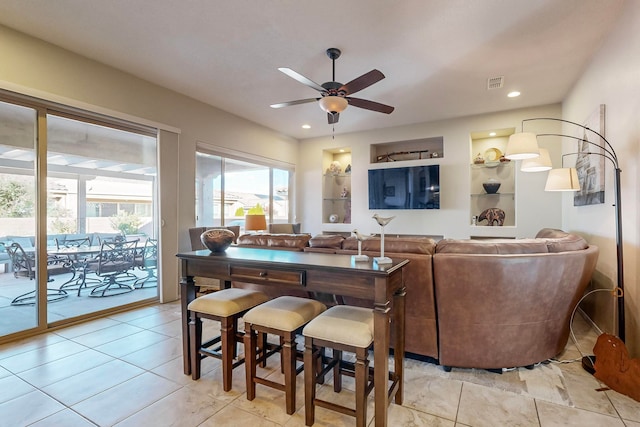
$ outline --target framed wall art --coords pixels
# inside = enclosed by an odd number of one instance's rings
[[[574,194],[574,206],[580,206],[604,203],[605,195],[605,182],[604,178],[605,166],[604,150],[605,142],[597,135],[592,132],[581,129],[581,134],[577,136],[583,140],[578,143],[578,155],[576,161],[576,168],[580,185],[580,190]],[[598,109],[591,114],[583,124],[585,126],[605,137],[605,105],[601,104]]]

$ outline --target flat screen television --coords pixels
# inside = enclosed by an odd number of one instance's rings
[[[377,169],[369,169],[368,174],[369,209],[440,209],[439,165],[427,165],[423,166]]]

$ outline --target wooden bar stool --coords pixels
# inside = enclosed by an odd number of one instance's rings
[[[245,331],[244,340],[246,377],[247,385],[247,400],[255,399],[256,384],[262,384],[285,392],[286,408],[287,414],[293,414],[295,410],[296,375],[302,370],[296,370],[296,336],[306,324],[321,313],[326,310],[326,305],[311,299],[288,296],[284,296],[273,299],[250,310],[244,316]],[[256,376],[256,367],[258,362],[263,362],[268,353],[264,352],[259,358],[256,352],[257,333],[270,334],[280,336],[282,369],[284,374],[284,385],[261,377]]]
[[[367,398],[373,388],[373,376],[369,369],[368,351],[373,347],[374,329],[373,311],[369,309],[343,305],[339,305],[330,308],[307,324],[302,331],[305,338],[304,365],[305,391],[305,422],[307,426],[313,425],[315,418],[315,405],[345,414],[356,417],[356,426],[364,427],[366,423],[366,412]],[[340,392],[342,386],[341,375],[347,375],[355,377],[355,410],[350,408],[316,398],[316,386],[329,370],[333,370],[334,376],[334,392]],[[316,362],[324,348],[331,348],[333,352],[333,358],[320,373]],[[356,357],[356,364],[349,364],[341,360],[343,351],[355,353]]]
[[[224,391],[230,391],[232,383],[232,370],[244,362],[243,358],[234,361],[237,355],[236,344],[242,341],[243,334],[238,331],[238,320],[250,309],[269,300],[263,292],[234,288],[225,289],[196,298],[188,306],[191,316],[189,325],[191,338],[189,343],[192,372],[192,379],[196,380],[200,378],[201,372],[201,360],[205,357],[214,357],[222,360],[223,386]],[[202,318],[219,321],[221,325],[220,330],[220,335],[202,343]],[[210,348],[219,343],[217,347]]]

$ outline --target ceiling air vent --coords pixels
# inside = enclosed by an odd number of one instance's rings
[[[498,76],[500,77],[496,77],[488,78],[487,83],[487,89],[489,90],[502,88],[504,83],[504,76]]]

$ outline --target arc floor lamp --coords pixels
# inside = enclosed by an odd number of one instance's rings
[[[517,133],[510,136],[505,156],[510,159],[523,159],[522,169],[532,171],[549,170],[545,191],[575,191],[579,190],[576,168],[568,168],[552,169],[547,150],[538,148],[537,138],[551,136],[572,138],[598,148],[598,152],[590,151],[582,154],[601,156],[610,161],[614,166],[615,208],[616,245],[617,269],[617,287],[613,291],[617,298],[617,330],[618,336],[624,343],[625,337],[624,285],[621,192],[621,171],[616,153],[612,146],[603,135],[588,127],[571,121],[555,118],[534,118],[523,120],[523,128],[526,121],[555,121],[573,125],[597,136],[598,142],[592,142],[587,139],[586,134],[581,138],[574,136],[554,133],[536,134],[527,132]],[[583,358],[583,365],[587,371],[593,373],[592,355],[591,356]]]

